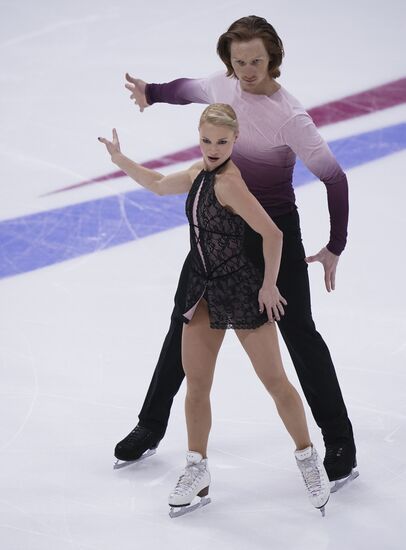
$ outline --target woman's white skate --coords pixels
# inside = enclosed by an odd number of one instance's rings
[[[170,507],[169,514],[171,518],[179,517],[186,514],[194,511],[210,503],[211,499],[207,497],[211,478],[208,468],[207,459],[204,459],[200,453],[189,451],[186,456],[187,464],[185,470],[181,475],[173,491],[170,493],[168,502]],[[200,497],[200,501],[193,505],[192,502],[196,497]]]
[[[327,473],[321,460],[316,450],[312,445],[302,450],[295,451],[296,461],[305,483],[309,499],[311,503],[315,508],[319,509],[323,517],[325,516],[325,508],[330,496],[330,482]]]

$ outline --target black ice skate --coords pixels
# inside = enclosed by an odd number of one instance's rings
[[[160,441],[162,437],[150,430],[139,425],[137,425],[125,438],[116,445],[114,454],[117,460],[114,465],[114,469],[119,469],[147,458],[155,454]]]
[[[326,453],[324,461],[324,465],[331,483],[331,493],[336,492],[359,476],[359,472],[355,469],[357,465],[356,458],[356,449],[354,443],[351,441],[343,441],[332,444],[326,444]]]

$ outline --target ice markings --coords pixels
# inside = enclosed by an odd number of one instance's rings
[[[46,212],[0,222],[0,278],[30,271],[66,260],[99,251],[176,227],[187,223],[184,211],[185,195],[159,197],[145,190],[136,190],[124,194],[73,205]],[[406,122],[333,141],[329,143],[333,153],[345,170],[373,161],[406,148]],[[298,161],[294,175],[294,185],[299,186],[315,180],[314,176]]]

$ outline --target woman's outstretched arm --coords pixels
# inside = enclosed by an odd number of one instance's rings
[[[165,176],[158,172],[147,168],[135,162],[124,155],[121,151],[118,135],[116,129],[113,129],[113,136],[112,141],[102,137],[98,138],[100,142],[104,143],[108,152],[110,153],[112,162],[138,183],[147,189],[159,195],[180,194],[186,193],[190,190],[193,180],[193,173],[196,169],[194,168],[200,163],[195,163],[192,167],[186,170]]]

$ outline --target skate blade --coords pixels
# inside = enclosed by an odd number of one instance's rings
[[[323,518],[324,516],[325,518],[325,508],[327,504],[329,501],[330,495],[329,495],[325,503],[321,506],[317,508],[321,513]]]
[[[116,470],[121,469],[136,463],[141,462],[141,461],[154,455],[155,454],[157,449],[156,448],[154,449],[150,449],[144,453],[138,459],[129,461],[124,461],[117,459],[113,466],[113,469]]]
[[[322,515],[322,517],[325,517],[325,506],[323,506],[320,508],[319,509]]]
[[[172,505],[169,514],[170,517],[173,518],[179,517],[195,511],[198,509],[203,507],[210,503],[211,503],[211,499],[207,497],[202,497],[199,502],[193,505],[188,505],[180,507],[173,507]]]
[[[331,482],[331,487],[329,492],[334,493],[340,490],[346,485],[350,482],[354,480],[359,476],[359,472],[355,470],[353,470],[350,475],[345,478]]]

